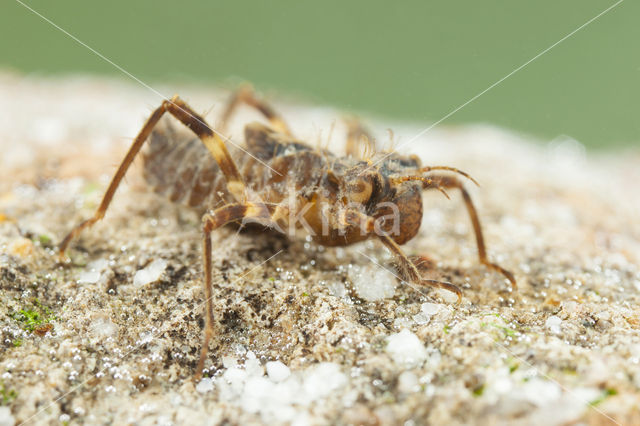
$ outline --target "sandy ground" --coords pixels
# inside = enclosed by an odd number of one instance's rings
[[[218,326],[207,367],[208,378],[193,383],[203,321],[199,216],[147,191],[138,169],[131,170],[106,217],[72,244],[70,265],[59,265],[53,248],[73,225],[92,214],[130,141],[159,98],[147,89],[120,82],[85,78],[51,79],[0,74],[0,324],[0,424],[240,424],[276,423],[289,424],[640,424],[640,186],[640,150],[605,155],[588,153],[569,137],[541,143],[491,126],[438,127],[401,149],[421,156],[425,164],[455,166],[470,172],[483,186],[470,189],[480,211],[491,258],[517,274],[519,291],[510,293],[503,278],[478,265],[469,222],[458,193],[449,202],[440,194],[424,194],[425,212],[420,234],[404,247],[408,254],[429,254],[436,262],[432,276],[464,286],[463,304],[453,305],[450,294],[409,289],[369,258],[388,268],[390,260],[385,249],[371,242],[340,250],[272,235],[223,229],[214,234],[214,294]],[[329,142],[329,128],[342,114],[333,110],[274,100],[302,139],[342,150],[342,126],[338,120]],[[194,87],[158,88],[168,96],[177,91],[214,123],[224,92]],[[412,138],[421,126],[369,120],[381,140],[388,139],[385,128],[393,128],[397,145]],[[235,121],[232,139],[242,141],[242,124],[259,117],[244,109]]]

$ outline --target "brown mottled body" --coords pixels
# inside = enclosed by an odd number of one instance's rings
[[[190,207],[210,209],[223,203],[233,202],[233,195],[227,190],[225,176],[216,162],[200,142],[184,132],[178,132],[170,122],[161,124],[151,135],[147,150],[143,152],[144,160],[144,175],[147,182],[156,192],[166,195],[172,201],[184,204]],[[332,154],[325,152],[321,153],[287,135],[278,133],[259,123],[250,123],[245,130],[245,151],[233,150],[231,156],[237,167],[248,191],[265,201],[279,203],[288,195],[288,185],[292,185],[303,194],[312,192],[314,187],[319,184],[323,170],[327,170]]]
[[[339,157],[327,151],[313,148],[294,137],[284,121],[270,106],[254,96],[250,89],[244,87],[233,95],[223,114],[225,124],[237,106],[243,103],[255,108],[263,114],[270,124],[251,123],[245,126],[245,146],[229,152],[219,133],[211,129],[202,118],[177,97],[165,101],[151,115],[136,138],[108,188],[94,216],[75,227],[60,244],[60,252],[64,253],[72,239],[84,229],[103,217],[121,180],[145,141],[150,140],[144,153],[144,176],[152,188],[170,199],[204,211],[203,228],[204,289],[206,300],[204,340],[196,376],[200,378],[215,325],[212,306],[211,231],[227,224],[256,222],[291,235],[294,230],[302,228],[320,244],[328,246],[345,246],[370,238],[378,238],[395,256],[402,278],[415,284],[444,288],[457,294],[460,302],[462,293],[456,286],[450,283],[423,278],[420,271],[425,266],[406,256],[399,247],[418,233],[423,213],[422,190],[435,188],[448,196],[445,189],[453,188],[461,190],[474,230],[480,262],[505,276],[515,289],[515,278],[510,272],[488,260],[478,215],[466,189],[456,175],[460,175],[473,181],[467,174],[449,166],[422,167],[418,158],[390,153],[375,153],[372,138],[358,122],[348,121],[347,155]],[[172,123],[160,120],[167,112],[188,128],[196,137],[177,131]],[[361,158],[360,145],[367,142],[366,158]]]
[[[253,157],[238,149],[231,155],[252,198],[266,203],[279,204],[289,197],[294,197],[296,210],[290,212],[292,217],[304,209],[306,221],[314,232],[314,240],[326,246],[344,246],[369,238],[355,229],[351,232],[338,226],[330,226],[326,236],[322,231],[322,213],[316,206],[335,206],[341,197],[346,196],[343,183],[355,178],[359,180],[358,172],[367,169],[368,163],[351,156],[338,157],[328,151],[319,151],[290,136],[276,131],[255,121],[245,127],[245,148]],[[167,121],[151,134],[148,148],[144,153],[144,176],[148,183],[156,192],[168,196],[171,201],[181,203],[193,208],[210,209],[233,202],[233,196],[227,191],[225,176],[199,140],[177,130]],[[404,207],[400,212],[402,229],[394,239],[398,244],[402,244],[414,237],[419,228],[422,217],[421,190],[424,182],[408,182],[403,185],[402,197],[397,197],[397,191],[380,183],[380,188],[373,188],[381,196],[368,198],[370,202],[396,196],[394,202],[402,202]],[[385,161],[381,169],[384,176],[401,175],[408,170],[420,169],[419,159],[391,154]],[[288,216],[282,218],[288,229]],[[302,222],[292,224],[298,228],[302,227]],[[337,218],[337,212],[326,212]]]

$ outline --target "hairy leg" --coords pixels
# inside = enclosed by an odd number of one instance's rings
[[[433,175],[428,177],[436,184],[433,186],[425,186],[425,189],[438,188],[456,188],[460,190],[470,218],[474,230],[480,263],[491,269],[500,273],[509,280],[513,289],[517,289],[517,284],[514,275],[509,271],[496,264],[489,261],[486,253],[486,249],[482,230],[479,218],[475,207],[468,192],[462,183],[458,178],[451,176],[437,176]]]
[[[205,325],[203,341],[201,352],[195,376],[195,380],[199,380],[202,375],[202,371],[207,357],[209,344],[214,332],[214,325],[212,283],[212,250],[211,233],[212,231],[232,222],[251,220],[252,221],[258,221],[266,225],[277,222],[277,216],[282,213],[278,206],[272,204],[252,203],[241,204],[233,203],[219,208],[204,215],[202,220],[203,226],[203,265],[205,274],[203,283],[205,296]]]
[[[270,105],[261,99],[257,98],[251,86],[246,83],[233,93],[226,106],[221,118],[221,123],[222,129],[225,129],[232,115],[241,103],[244,103],[256,109],[268,119],[273,129],[286,134],[291,135],[290,130],[283,119],[281,117]]]
[[[370,235],[374,235],[394,254],[399,271],[402,279],[413,284],[420,285],[426,285],[444,289],[457,294],[459,304],[462,300],[462,292],[458,287],[450,283],[430,279],[426,279],[422,277],[417,265],[404,253],[396,242],[389,236],[380,230],[376,230],[375,219],[360,212],[355,210],[347,210],[344,215],[344,223],[360,227],[362,231]]]
[[[245,187],[241,176],[223,141],[206,123],[202,117],[197,114],[182,100],[175,96],[170,100],[166,100],[153,112],[136,137],[130,148],[111,181],[100,205],[92,217],[84,221],[72,229],[59,246],[59,253],[63,255],[71,241],[84,229],[92,225],[103,218],[121,181],[153,129],[164,114],[168,112],[193,131],[208,149],[218,164],[226,179],[229,192],[239,201],[245,201]]]
[[[447,290],[456,294],[458,298],[458,305],[462,300],[462,292],[458,287],[451,283],[428,279],[423,278],[419,270],[419,266],[410,258],[404,254],[400,248],[389,236],[383,235],[379,235],[378,237],[382,242],[395,256],[399,273],[400,271],[401,278],[409,282],[420,285],[427,285]]]

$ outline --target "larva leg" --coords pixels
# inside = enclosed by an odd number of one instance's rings
[[[195,376],[195,380],[200,380],[208,352],[208,347],[214,332],[214,326],[212,284],[212,251],[211,232],[214,230],[232,222],[247,220],[256,220],[267,223],[276,219],[272,218],[278,211],[275,205],[269,204],[258,204],[249,203],[245,204],[229,204],[204,215],[202,220],[203,226],[203,236],[204,288],[206,306],[205,307],[205,324],[204,335],[200,358],[198,364]]]
[[[415,255],[411,256],[408,256],[409,260],[413,263],[421,274],[428,272],[434,268],[435,262],[429,257],[425,255]]]
[[[450,188],[458,188],[461,192],[474,230],[480,263],[491,269],[500,273],[509,280],[513,289],[517,289],[517,284],[514,275],[509,271],[496,264],[489,261],[487,257],[485,244],[482,230],[479,218],[475,207],[468,192],[460,180],[452,176],[429,176],[439,187]],[[432,187],[425,186],[426,190]]]
[[[241,103],[244,103],[256,109],[268,119],[273,129],[291,136],[290,130],[282,118],[271,106],[261,99],[257,98],[251,86],[246,83],[233,93],[226,106],[221,118],[221,125],[223,130],[225,129],[232,115]]]
[[[363,232],[374,235],[392,252],[395,257],[397,267],[400,273],[400,278],[413,284],[422,286],[426,285],[447,290],[457,294],[459,304],[462,300],[462,292],[458,287],[450,283],[430,279],[426,279],[422,277],[416,264],[404,253],[396,242],[391,237],[384,233],[380,232],[376,232],[375,219],[357,211],[348,210],[344,215],[345,223],[355,226],[359,226]]]
[[[153,129],[166,112],[171,114],[194,132],[206,146],[218,164],[226,178],[228,191],[239,201],[245,201],[245,186],[236,166],[224,143],[220,138],[206,123],[202,117],[197,114],[182,100],[175,96],[170,100],[166,100],[153,112],[136,137],[133,143],[112,179],[99,207],[91,218],[84,221],[72,229],[59,246],[59,251],[61,255],[65,252],[70,242],[84,229],[92,225],[103,218],[121,181]]]
[[[426,285],[447,290],[456,294],[458,298],[458,305],[462,300],[462,292],[458,287],[451,283],[428,279],[422,277],[418,267],[411,259],[404,254],[398,245],[388,235],[378,235],[378,237],[382,242],[395,256],[398,269],[401,275],[401,278],[409,282],[420,285]]]

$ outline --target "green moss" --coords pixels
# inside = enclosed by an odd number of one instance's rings
[[[25,331],[32,332],[40,326],[51,322],[57,318],[48,307],[41,304],[38,299],[34,299],[30,308],[23,308],[16,312],[12,312],[8,315],[16,321],[22,324],[22,327]],[[21,342],[16,345],[16,341],[14,341],[14,346],[19,346]]]
[[[492,327],[498,330],[502,331],[506,338],[507,337],[515,337],[517,333],[517,331],[509,327],[498,324],[492,322],[486,323],[488,322],[481,322],[480,324],[482,328],[491,327]]]
[[[479,386],[475,388],[474,388],[472,392],[474,397],[479,397],[483,394],[485,389],[485,385],[483,384]]]
[[[18,395],[16,391],[12,389],[10,390],[5,386],[4,382],[0,381],[0,405],[8,405],[16,399]]]
[[[38,236],[38,241],[44,246],[48,246],[51,244],[52,240],[50,236],[43,234],[42,234]]]
[[[516,335],[516,330],[506,326],[502,326],[497,324],[489,324],[492,326],[502,331],[505,335],[506,336],[511,337],[515,337]]]
[[[520,364],[517,360],[511,357],[508,357],[505,361],[509,368],[509,373],[511,374],[515,372],[519,368]]]
[[[608,388],[604,390],[603,390],[602,394],[597,398],[590,402],[589,401],[589,405],[593,406],[597,406],[598,405],[607,399],[608,397],[613,396],[618,394],[617,390],[612,388]]]
[[[12,343],[14,347],[18,347],[21,346],[22,342],[22,339],[14,339]]]

